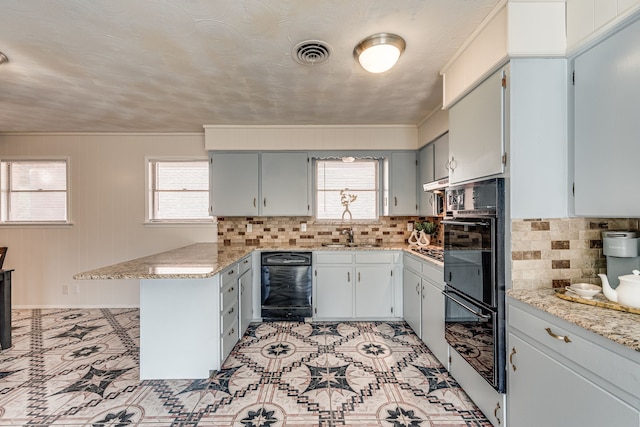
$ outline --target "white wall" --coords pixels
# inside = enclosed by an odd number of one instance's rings
[[[139,305],[138,280],[76,281],[71,277],[76,273],[175,248],[201,241],[214,241],[218,238],[216,225],[198,226],[145,226],[145,156],[206,156],[204,134],[0,134],[0,157],[13,156],[69,156],[71,171],[71,206],[70,215],[73,225],[61,227],[0,227],[0,245],[9,247],[4,267],[13,269],[13,306],[91,306],[110,307]],[[70,293],[63,296],[62,285],[69,285]],[[78,294],[74,293],[74,285],[78,285]]]

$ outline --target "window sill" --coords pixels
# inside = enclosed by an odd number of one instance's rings
[[[51,222],[0,222],[0,228],[70,228],[75,224],[72,222],[61,222],[53,221]]]
[[[218,222],[216,221],[145,221],[142,226],[149,227],[195,227],[210,228],[213,226],[217,226]]]

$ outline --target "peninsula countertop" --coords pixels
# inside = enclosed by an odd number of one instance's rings
[[[590,331],[609,339],[633,350],[640,352],[640,315],[594,306],[582,304],[561,299],[555,296],[553,289],[523,290],[512,290],[507,291],[508,296]]]
[[[330,247],[324,246],[320,243],[308,243],[292,245],[282,244],[277,244],[258,246],[232,245],[228,246],[216,243],[198,243],[187,246],[80,273],[74,275],[74,279],[92,280],[115,279],[195,279],[211,277],[223,270],[255,250],[264,251],[333,251],[340,250],[377,251],[391,250],[396,251],[406,250],[417,256],[422,256],[411,251],[409,245],[399,243],[391,244]],[[434,260],[423,257],[437,265],[443,265]]]

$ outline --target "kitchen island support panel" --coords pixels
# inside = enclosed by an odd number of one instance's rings
[[[219,275],[208,278],[196,279],[144,279],[140,281],[140,379],[201,379],[208,378],[211,370],[220,368],[220,357],[218,325]]]

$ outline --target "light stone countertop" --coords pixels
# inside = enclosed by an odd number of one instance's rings
[[[264,251],[356,251],[405,250],[442,267],[442,263],[420,255],[410,250],[409,246],[405,244],[383,244],[379,246],[359,246],[329,247],[323,246],[319,243],[309,243],[293,245],[282,244],[276,245],[253,246],[237,245],[226,246],[215,243],[197,243],[188,246],[108,266],[76,274],[73,279],[95,280],[112,279],[195,279],[211,277],[238,261],[255,250]]]
[[[512,290],[507,291],[507,295],[512,298],[523,302],[543,311],[609,339],[633,350],[640,352],[640,315],[564,300],[555,296],[553,289],[523,290]]]

